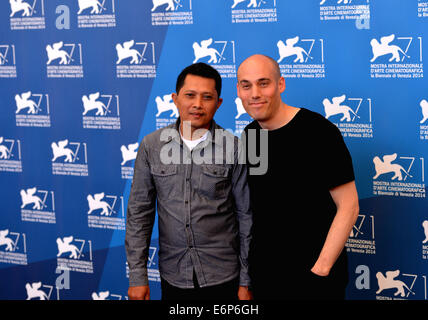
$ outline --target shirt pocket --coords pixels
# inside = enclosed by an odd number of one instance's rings
[[[230,191],[231,187],[231,182],[229,176],[229,168],[221,166],[215,165],[202,165],[199,185],[199,189],[201,194],[210,199],[219,199],[227,197]]]
[[[178,187],[178,170],[177,165],[151,165],[151,173],[153,177],[156,189],[157,194],[159,199],[167,199],[172,197],[176,195],[175,191]]]

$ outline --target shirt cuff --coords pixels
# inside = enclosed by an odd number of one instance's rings
[[[149,284],[148,279],[147,273],[147,269],[143,268],[145,269],[138,269],[130,270],[129,273],[129,286],[145,286]]]
[[[240,275],[239,286],[251,286],[251,281],[249,276],[247,272],[242,272],[241,270]]]

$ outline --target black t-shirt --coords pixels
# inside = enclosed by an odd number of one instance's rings
[[[249,175],[250,193],[254,214],[253,238],[250,253],[250,268],[254,283],[274,282],[290,286],[295,278],[297,286],[301,279],[308,276],[319,255],[336,212],[336,206],[331,197],[329,190],[335,187],[354,180],[354,174],[351,156],[337,127],[319,114],[306,109],[301,108],[291,121],[279,129],[268,131],[268,169],[265,175]],[[346,254],[344,249],[329,275],[346,283],[347,267]],[[255,120],[244,129],[247,137],[249,129],[262,130]],[[250,144],[247,140],[247,152]]]

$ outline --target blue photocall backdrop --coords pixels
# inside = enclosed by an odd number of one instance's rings
[[[353,157],[361,212],[346,244],[350,260],[347,299],[385,300],[396,299],[427,300],[428,218],[425,179],[428,157],[428,83],[423,71],[428,49],[428,0],[306,0],[302,1],[282,0],[12,0],[0,2],[0,204],[0,299],[127,299],[128,271],[124,247],[126,209],[133,173],[133,163],[139,143],[145,135],[177,120],[177,111],[171,99],[178,73],[186,66],[196,61],[209,63],[219,71],[223,79],[223,104],[214,117],[218,123],[238,135],[251,120],[236,95],[236,73],[240,62],[253,53],[267,54],[278,61],[287,86],[282,98],[287,104],[316,111],[338,126]],[[152,299],[160,299],[160,280],[158,268],[158,233],[155,225],[148,264]],[[310,196],[312,182],[307,180],[307,188],[300,191]],[[265,256],[267,265],[277,260]],[[294,227],[306,232],[304,225]]]

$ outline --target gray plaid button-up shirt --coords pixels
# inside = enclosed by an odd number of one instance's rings
[[[216,285],[233,279],[239,276],[241,286],[251,285],[248,273],[248,253],[251,236],[252,218],[247,180],[247,168],[241,159],[240,139],[218,126],[213,120],[207,139],[199,144],[191,151],[183,144],[179,131],[180,118],[176,123],[156,131],[146,136],[140,145],[135,163],[134,176],[127,209],[126,239],[125,244],[129,269],[129,278],[130,286],[148,285],[147,270],[148,251],[157,207],[159,231],[159,268],[161,277],[176,287],[185,288],[193,288],[193,271],[201,287]]]

